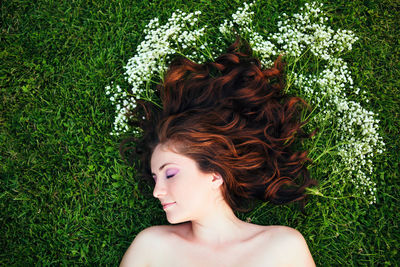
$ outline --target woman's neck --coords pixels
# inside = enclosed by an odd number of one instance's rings
[[[192,220],[188,223],[187,236],[193,242],[197,244],[214,247],[215,248],[222,247],[244,238],[243,235],[248,231],[244,231],[250,224],[242,221],[238,218],[236,216],[230,207],[223,201],[220,205],[216,205],[215,209],[211,210],[202,216]]]

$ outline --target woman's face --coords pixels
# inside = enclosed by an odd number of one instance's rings
[[[183,155],[175,153],[166,146],[160,144],[156,146],[151,158],[151,168],[153,177],[156,183],[154,188],[153,195],[160,200],[167,215],[167,219],[171,224],[194,220],[200,218],[206,214],[210,207],[213,207],[218,186],[219,181],[215,181],[215,175],[211,173],[204,173],[200,171],[195,161]]]

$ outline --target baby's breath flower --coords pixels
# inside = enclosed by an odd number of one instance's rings
[[[348,99],[345,90],[352,90],[355,94],[359,94],[359,88],[354,89],[352,77],[346,62],[340,57],[341,53],[351,50],[353,43],[358,39],[351,31],[338,29],[336,32],[328,26],[324,25],[327,19],[321,10],[322,5],[313,3],[305,5],[301,13],[293,15],[292,19],[287,19],[279,23],[279,32],[271,35],[271,39],[275,41],[281,48],[280,52],[295,58],[302,56],[308,51],[314,56],[314,60],[319,62],[319,72],[304,74],[295,72],[291,73],[295,86],[301,90],[303,97],[320,110],[319,115],[315,116],[313,120],[323,123],[326,119],[326,114],[333,114],[338,128],[336,135],[338,161],[330,163],[333,165],[337,164],[339,169],[347,170],[353,184],[365,195],[367,191],[373,204],[376,200],[376,183],[370,178],[373,173],[372,157],[376,154],[382,153],[384,144],[378,133],[378,122],[375,118],[375,114],[363,108],[360,104]]]

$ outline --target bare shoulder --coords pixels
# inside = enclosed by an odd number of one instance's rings
[[[168,226],[161,225],[159,226],[154,226],[147,228],[143,230],[136,236],[131,244],[125,253],[120,264],[120,267],[125,267],[146,266],[150,265],[151,254],[153,254],[155,250],[161,249],[164,242],[163,241],[170,231],[169,230]]]
[[[315,264],[308,246],[306,241],[301,233],[297,230],[293,228],[285,226],[265,226],[265,231],[266,245],[268,250],[273,252],[277,260],[286,266],[315,266]]]
[[[291,227],[279,225],[273,225],[269,226],[265,226],[265,232],[269,234],[271,237],[281,239],[285,238],[298,239],[302,239],[303,237],[301,233],[297,230]]]

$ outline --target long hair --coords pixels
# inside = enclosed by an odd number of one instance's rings
[[[163,108],[159,109],[150,103],[142,103],[142,109],[147,119],[143,121],[144,137],[136,141],[137,145],[135,156],[142,155],[141,164],[151,181],[149,162],[152,153],[157,144],[172,144],[176,152],[193,159],[202,172],[217,172],[223,177],[222,192],[224,199],[234,211],[247,211],[252,200],[257,199],[277,204],[282,204],[302,200],[304,208],[305,189],[317,182],[310,178],[307,166],[311,161],[307,156],[307,151],[295,151],[293,147],[298,139],[311,137],[301,129],[305,122],[300,121],[301,110],[308,107],[307,103],[299,97],[291,97],[282,93],[285,85],[284,74],[284,65],[279,57],[271,68],[263,70],[259,60],[251,56],[251,49],[245,45],[246,52],[241,52],[240,40],[238,39],[228,48],[226,53],[220,56],[213,62],[198,64],[182,57],[175,60],[170,65],[163,82],[158,88]],[[121,153],[125,152],[121,145]]]

